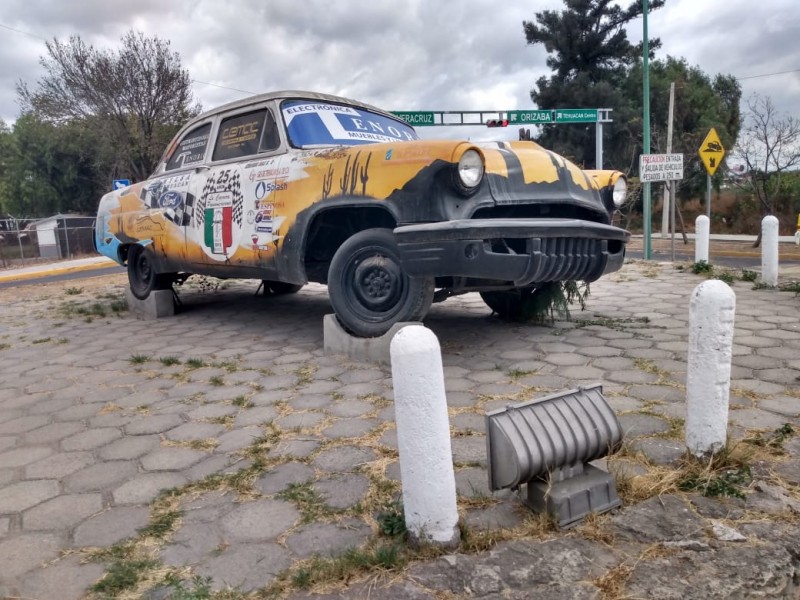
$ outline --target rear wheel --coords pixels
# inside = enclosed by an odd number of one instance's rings
[[[172,273],[157,273],[148,251],[138,243],[129,248],[127,256],[127,269],[129,284],[133,295],[137,298],[143,300],[147,298],[153,290],[169,289],[174,281],[176,274]]]
[[[375,228],[358,232],[346,240],[336,252],[331,262],[328,275],[328,282],[330,301],[341,324],[350,332],[360,337],[375,337],[384,334],[396,323],[406,321],[420,321],[427,313],[433,300],[434,282],[433,278],[412,278],[402,271],[398,247],[391,230]]]
[[[278,281],[262,280],[263,288],[264,288],[263,292],[265,296],[276,295],[285,295],[297,293],[302,289],[303,285],[292,284]]]
[[[480,292],[481,297],[487,306],[493,310],[501,319],[516,321],[527,320],[537,314],[541,300],[541,289],[536,287],[527,287],[503,291],[492,291]]]

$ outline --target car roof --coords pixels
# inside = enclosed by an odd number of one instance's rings
[[[361,102],[343,97],[323,93],[294,90],[287,90],[264,93],[252,96],[222,105],[205,112],[190,120],[182,129],[182,132],[195,123],[221,113],[256,104],[274,100],[293,99],[324,101],[351,105],[384,115],[394,119],[399,117],[383,109]]]

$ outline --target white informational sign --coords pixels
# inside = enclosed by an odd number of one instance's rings
[[[640,155],[640,182],[646,182],[671,181],[683,179],[683,153],[678,154],[658,154]]]

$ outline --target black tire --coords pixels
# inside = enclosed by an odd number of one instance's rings
[[[391,229],[369,229],[354,234],[341,245],[333,256],[328,273],[328,284],[330,300],[340,322],[350,333],[362,337],[375,337],[386,333],[394,323],[422,320],[431,306],[434,290],[434,278],[412,278],[402,271],[398,247]]]
[[[492,291],[480,292],[481,297],[487,306],[493,310],[502,319],[512,321],[524,321],[529,319],[537,312],[537,305],[541,292],[541,288],[531,287],[501,291]]]
[[[292,284],[278,281],[262,280],[263,288],[263,294],[266,296],[295,294],[302,289],[303,285]]]
[[[139,244],[135,244],[128,249],[127,260],[127,269],[129,284],[133,295],[140,300],[146,299],[153,290],[170,289],[176,274],[172,273],[161,274],[156,271],[149,252]]]

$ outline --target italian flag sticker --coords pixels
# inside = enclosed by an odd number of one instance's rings
[[[204,243],[215,254],[225,254],[227,249],[232,245],[232,206],[226,206],[224,207],[206,208],[204,212],[205,219],[204,234]]]

